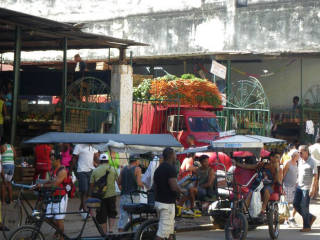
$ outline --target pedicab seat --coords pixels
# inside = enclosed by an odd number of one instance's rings
[[[100,208],[101,202],[101,200],[96,198],[89,198],[91,199],[87,199],[85,203],[87,207],[87,208],[92,209],[96,209]]]
[[[154,204],[144,203],[125,203],[123,206],[123,210],[131,214],[151,213],[156,213],[155,205]]]
[[[123,210],[131,214],[137,214],[148,213],[152,214],[156,213],[155,204],[154,191],[152,190],[150,190],[146,192],[138,190],[132,190],[130,193],[132,203],[125,203],[123,206]],[[138,194],[136,193],[141,194],[147,196],[147,203],[134,203],[132,197],[133,194]]]

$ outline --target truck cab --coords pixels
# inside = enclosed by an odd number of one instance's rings
[[[191,107],[188,105],[177,105],[175,101],[173,104],[158,103],[148,102],[134,102],[133,109],[133,120],[132,133],[135,134],[163,134],[161,133],[171,134],[186,148],[188,148],[187,139],[189,135],[195,135],[195,145],[198,147],[208,145],[206,142],[200,140],[212,140],[215,138],[219,137],[219,132],[225,130],[220,128],[216,114],[212,111],[221,111],[223,107],[214,108],[206,105],[195,107]],[[230,157],[222,153],[217,153],[211,152],[207,154],[210,156],[209,163],[223,163],[228,170],[231,165]],[[184,156],[181,156],[180,161],[184,161]]]

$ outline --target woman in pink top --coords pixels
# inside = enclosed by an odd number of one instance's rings
[[[62,158],[61,165],[64,165],[69,171],[70,169],[70,162],[72,157],[73,149],[70,145],[69,143],[63,143],[63,147],[61,153]]]

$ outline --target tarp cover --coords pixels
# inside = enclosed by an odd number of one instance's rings
[[[120,152],[132,152],[136,153],[151,152],[155,152],[160,153],[165,147],[171,147],[177,152],[182,151],[183,147],[172,135],[168,134],[141,134],[137,135],[129,134],[110,134],[70,133],[50,132],[22,142],[25,144],[50,143],[64,143],[85,144],[89,144],[93,145],[97,149],[103,151],[107,151],[110,145],[113,151]]]
[[[282,144],[286,141],[277,139],[259,136],[253,135],[249,135],[245,136],[241,135],[237,135],[218,140],[212,141],[209,146],[199,148],[195,148],[183,151],[182,153],[201,152],[208,152],[212,151],[223,152],[229,155],[233,154],[235,152],[244,151],[251,152],[255,157],[259,158],[260,156],[261,150],[264,146],[264,144],[268,145],[269,144]]]

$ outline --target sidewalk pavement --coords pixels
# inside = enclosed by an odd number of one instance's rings
[[[186,232],[202,230],[212,230],[214,229],[209,217],[203,217],[199,218],[189,219],[184,219],[176,222],[177,232],[178,232],[177,236],[179,236],[181,232]],[[78,214],[68,214],[64,220],[66,233],[71,237],[77,236],[81,230],[84,222],[81,216],[77,213]],[[314,214],[317,218],[313,226],[319,235],[320,219],[320,199],[318,200],[311,200],[310,208],[310,212]],[[287,226],[281,225],[280,234],[282,229],[286,231],[292,232],[297,239],[301,239],[302,233],[298,232],[302,227],[302,219],[298,212],[295,218],[300,227],[291,228]],[[91,218],[86,225],[84,232],[83,237],[88,236],[98,236],[99,234]],[[74,212],[78,211],[80,200],[79,198],[73,198],[69,199],[67,211],[70,212]],[[117,209],[118,213],[113,230],[113,232],[117,232],[117,229],[119,217],[119,207],[120,195],[117,198]],[[54,232],[52,231],[45,236],[47,240],[53,239]],[[9,205],[2,205],[2,214],[4,214]],[[221,230],[215,230],[212,232],[221,232]],[[266,226],[262,227],[257,228],[263,230]],[[4,237],[0,234],[0,240]],[[312,235],[313,231],[307,233]],[[32,204],[34,205],[35,201],[33,199]]]

